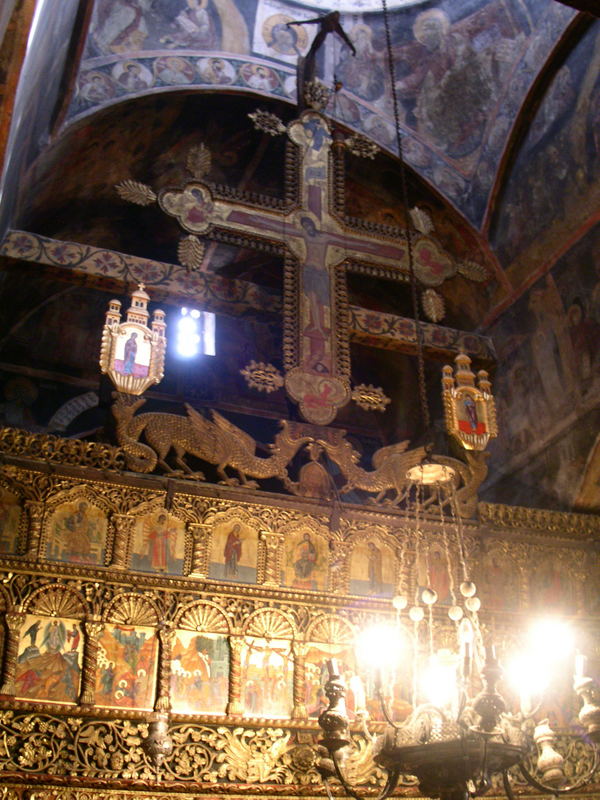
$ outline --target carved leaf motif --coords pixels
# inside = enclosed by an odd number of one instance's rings
[[[202,263],[204,257],[205,247],[203,243],[194,235],[189,235],[181,240],[178,245],[178,256],[179,262],[190,270],[199,269]]]
[[[458,272],[465,277],[476,282],[483,282],[489,277],[488,270],[482,265],[470,260],[464,261],[458,263]]]
[[[415,207],[409,210],[411,219],[416,230],[426,235],[435,229],[430,215],[425,210]]]
[[[425,314],[430,321],[436,323],[443,319],[445,314],[445,307],[443,298],[434,289],[427,289],[422,295],[422,304]]]
[[[307,638],[314,642],[334,642],[337,644],[346,644],[353,643],[355,636],[355,632],[350,623],[340,617],[327,615],[329,616],[323,616],[314,621],[307,633]]]
[[[62,586],[50,586],[44,588],[42,591],[32,597],[27,609],[28,613],[54,617],[81,618],[85,616],[86,612],[85,606],[77,595]]]
[[[244,632],[244,634],[268,639],[273,638],[281,638],[285,639],[293,638],[295,632],[289,620],[280,612],[276,610],[264,610],[251,617]]]
[[[152,189],[147,185],[137,181],[129,180],[125,180],[115,185],[117,192],[121,198],[129,202],[142,206],[147,206],[156,201],[156,195]]]
[[[221,633],[225,634],[229,633],[229,628],[227,620],[223,612],[212,606],[201,604],[193,607],[182,614],[177,626],[180,629],[197,631],[207,633]]]
[[[205,176],[211,170],[212,159],[210,150],[202,143],[199,146],[191,148],[187,154],[186,167],[193,177],[199,179]]]
[[[158,621],[158,616],[156,610],[151,602],[142,595],[134,593],[128,593],[116,597],[112,602],[106,614],[107,621],[117,624],[138,625],[155,625]]]

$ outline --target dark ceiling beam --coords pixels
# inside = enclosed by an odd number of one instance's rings
[[[17,265],[23,261],[50,267],[55,273],[62,272],[66,280],[85,280],[86,284],[121,292],[129,290],[143,279],[151,289],[153,302],[193,303],[207,310],[234,316],[250,312],[282,314],[281,297],[253,283],[199,272],[190,273],[182,266],[155,261],[78,243],[59,241],[28,232],[12,230],[0,245],[0,254]],[[417,351],[415,321],[411,319],[353,306],[350,310],[349,331],[352,341],[377,348],[412,353]],[[478,361],[495,362],[495,353],[490,337],[423,322],[422,327],[425,351],[434,358],[450,358],[462,350]]]
[[[588,13],[600,19],[600,7],[599,0],[555,0],[555,2],[559,2],[564,5],[567,5],[580,11]]]

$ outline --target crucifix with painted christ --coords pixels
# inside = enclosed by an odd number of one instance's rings
[[[165,213],[176,218],[182,228],[190,234],[188,245],[202,248],[197,236],[217,238],[224,233],[233,234],[246,243],[271,243],[284,251],[284,360],[286,392],[298,405],[304,419],[318,425],[328,425],[351,398],[348,317],[345,272],[353,270],[407,281],[409,271],[405,234],[398,229],[381,226],[375,230],[351,224],[336,210],[333,194],[332,148],[336,146],[328,120],[317,110],[307,109],[286,127],[279,123],[279,128],[297,148],[300,163],[299,176],[300,184],[296,202],[284,211],[243,201],[219,198],[203,178],[210,167],[210,155],[205,148],[191,171],[194,177],[181,187],[163,189],[156,196],[149,186],[126,180],[118,187],[122,196],[134,202],[148,204],[156,200]],[[429,235],[413,232],[414,269],[419,282],[435,287],[458,270],[451,257]]]

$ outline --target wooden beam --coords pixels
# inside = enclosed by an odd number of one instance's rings
[[[250,282],[228,279],[206,273],[192,272],[181,266],[142,258],[84,244],[54,240],[34,233],[13,230],[9,232],[0,246],[0,256],[48,266],[65,274],[66,279],[84,278],[87,283],[120,292],[142,281],[151,288],[153,300],[192,302],[207,310],[234,316],[250,311],[282,314],[282,298]],[[349,310],[349,328],[352,341],[380,349],[388,349],[408,353],[416,353],[416,327],[413,319],[352,306]],[[452,358],[461,350],[481,362],[495,363],[496,356],[491,338],[426,322],[422,322],[424,350],[431,357],[443,359]]]

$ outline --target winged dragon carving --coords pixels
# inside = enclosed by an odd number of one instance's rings
[[[241,484],[246,487],[257,488],[257,481],[249,481],[247,476],[254,478],[287,477],[286,466],[301,446],[308,441],[309,437],[290,438],[286,421],[282,421],[282,430],[276,435],[274,443],[270,445],[271,455],[265,458],[255,455],[256,443],[253,438],[215,411],[211,412],[211,421],[189,405],[185,404],[187,416],[156,412],[144,413],[134,417],[135,411],[145,403],[145,398],[131,399],[123,395],[117,395],[111,410],[116,421],[117,440],[125,452],[128,467],[136,472],[151,473],[158,465],[167,472],[203,479],[202,473],[194,472],[184,459],[188,454],[215,465],[223,482],[229,485]],[[181,469],[175,470],[165,461],[172,449],[175,454],[175,462]],[[225,470],[229,466],[237,471],[240,480],[230,477]],[[138,441],[143,434],[146,443]]]

